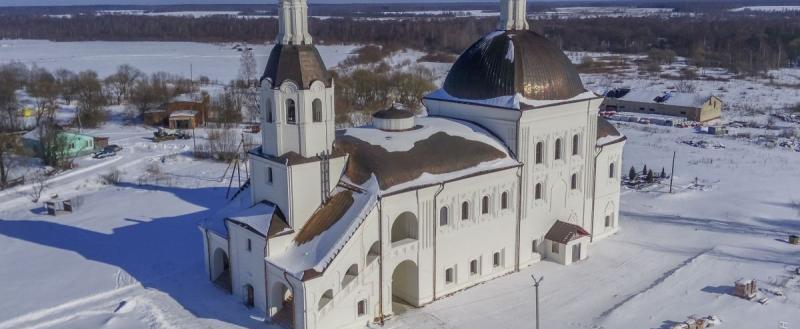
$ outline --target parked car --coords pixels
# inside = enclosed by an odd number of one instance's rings
[[[112,150],[108,149],[103,149],[103,150],[96,152],[93,154],[93,158],[98,159],[104,159],[104,158],[116,156],[116,152]]]
[[[115,152],[118,152],[122,150],[123,148],[115,144],[105,146],[103,150],[111,150]]]

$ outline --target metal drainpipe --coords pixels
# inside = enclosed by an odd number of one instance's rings
[[[522,171],[524,167],[519,167],[517,171],[518,182],[517,213],[516,238],[515,259],[515,271],[520,271],[521,243],[521,231],[522,209],[522,194],[523,190],[522,177],[523,172]]]
[[[595,215],[596,191],[597,175],[596,177],[597,169],[597,162],[599,157],[604,149],[604,146],[599,146],[600,151],[596,154],[594,158],[593,171],[593,182],[592,197],[591,222],[591,228],[590,243],[593,242],[594,236],[595,221],[594,218]]]
[[[203,230],[205,239],[207,258],[207,270],[209,274],[209,278],[212,282],[213,284],[214,280],[212,270],[212,258],[210,248],[210,243],[208,235],[208,230],[204,225]]]
[[[265,323],[270,318],[269,311],[269,290],[268,277],[267,264],[266,260],[269,241],[267,237],[265,236],[264,258],[263,262],[264,268],[264,273],[265,295],[265,302],[266,315]]]
[[[379,233],[379,237],[380,253],[378,263],[379,261],[379,317],[381,326],[385,325],[384,324],[384,311],[383,306],[384,302],[383,295],[384,288],[383,271],[383,253],[384,249],[383,242],[383,236],[382,223],[383,219],[382,214],[382,200],[379,196],[378,200],[378,207],[379,221],[378,225]]]
[[[437,261],[437,249],[436,247],[438,227],[437,215],[439,210],[438,207],[438,198],[439,194],[443,191],[444,187],[444,183],[440,183],[439,189],[434,195],[434,214],[433,227],[434,225],[433,234],[433,252],[432,250],[433,268],[432,282],[433,284],[432,288],[433,294],[433,300],[437,299],[436,298],[436,279],[437,267],[436,269]],[[448,218],[450,215],[448,211]]]

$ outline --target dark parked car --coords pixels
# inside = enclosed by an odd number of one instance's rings
[[[103,149],[103,150],[96,152],[93,154],[93,158],[98,159],[104,159],[104,158],[116,156],[116,152],[112,150],[108,149]]]

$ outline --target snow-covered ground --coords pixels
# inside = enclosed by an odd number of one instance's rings
[[[744,7],[740,7],[729,10],[732,11],[737,12],[744,11],[750,11],[773,12],[781,12],[796,11],[800,11],[800,6],[748,6]]]
[[[530,275],[545,276],[541,291],[541,318],[543,328],[668,328],[692,315],[717,315],[723,320],[720,328],[779,328],[783,321],[788,329],[800,326],[800,275],[790,273],[800,266],[800,248],[786,243],[788,233],[800,233],[800,181],[796,168],[800,153],[763,147],[745,140],[702,135],[686,129],[624,124],[618,128],[629,137],[624,156],[623,174],[632,166],[670,170],[673,151],[677,152],[674,194],[664,185],[644,191],[623,191],[619,233],[590,247],[588,260],[565,267],[545,261],[515,273],[469,289],[387,321],[387,328],[451,328],[474,329],[499,328],[532,328],[534,320],[534,292]],[[151,143],[151,129],[112,123],[90,133],[111,136],[111,143],[125,147],[118,157],[98,160],[78,158],[79,168],[53,177],[44,196],[74,199],[76,212],[55,217],[44,215],[42,205],[29,200],[30,185],[0,192],[0,283],[0,328],[276,328],[262,322],[264,316],[246,308],[240,301],[215,287],[203,274],[202,244],[197,224],[225,204],[227,164],[190,158],[192,140]],[[731,108],[723,115],[748,117],[736,106],[738,102],[777,107],[800,100],[795,89],[769,87],[767,79],[743,80],[730,77],[729,81],[694,81],[703,91],[726,87],[725,101]],[[599,85],[669,85],[673,80],[641,78],[631,72],[617,75],[583,75],[589,89]],[[732,296],[734,281],[741,278],[756,278],[762,294],[770,299],[765,305]],[[689,139],[724,143],[725,149],[702,149],[679,142]],[[102,185],[100,177],[115,168],[124,171],[119,185]],[[421,54],[409,52],[393,55],[392,64],[403,68]],[[800,74],[787,69],[779,71],[780,80],[788,84]],[[212,45],[179,53],[216,53]],[[227,70],[237,71],[238,57],[235,52]],[[157,166],[163,174],[157,179],[146,173]],[[436,75],[444,75],[447,64],[437,64]],[[326,62],[332,66],[336,54],[325,53]],[[53,62],[71,69],[76,62],[58,62]],[[157,58],[145,62],[162,68]]]
[[[100,76],[104,77],[115,72],[117,67],[122,64],[129,64],[148,73],[162,71],[188,77],[192,75],[196,78],[204,75],[216,80],[225,82],[236,78],[239,72],[241,53],[234,48],[235,44],[220,44],[181,42],[54,42],[42,40],[0,40],[0,63],[15,61],[19,61],[30,65],[34,64],[51,70],[66,68],[75,71],[91,69],[97,71]],[[317,46],[329,67],[336,66],[349,55],[356,46],[344,45],[338,46]],[[264,67],[272,45],[251,45],[258,62],[258,67]]]

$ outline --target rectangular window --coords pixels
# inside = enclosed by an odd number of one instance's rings
[[[558,243],[554,242],[551,242],[551,249],[552,253],[557,254],[559,254],[559,248]]]
[[[247,239],[247,251],[251,251],[252,249],[252,241],[249,239]]]
[[[479,272],[478,260],[474,260],[470,261],[470,275],[477,275]]]
[[[495,252],[493,255],[493,265],[494,267],[498,267],[501,266],[501,256],[500,252]]]
[[[360,317],[366,315],[367,311],[367,302],[366,300],[362,300],[357,303],[357,315]]]
[[[535,238],[532,242],[532,249],[531,249],[533,253],[538,253],[538,240],[536,239]]]
[[[607,216],[605,216],[605,227],[610,227],[611,225],[611,216],[609,215]]]
[[[445,272],[445,282],[446,284],[450,284],[454,282],[454,269],[452,268],[447,268]]]
[[[270,184],[274,183],[273,182],[273,172],[272,168],[267,168],[267,182]]]

